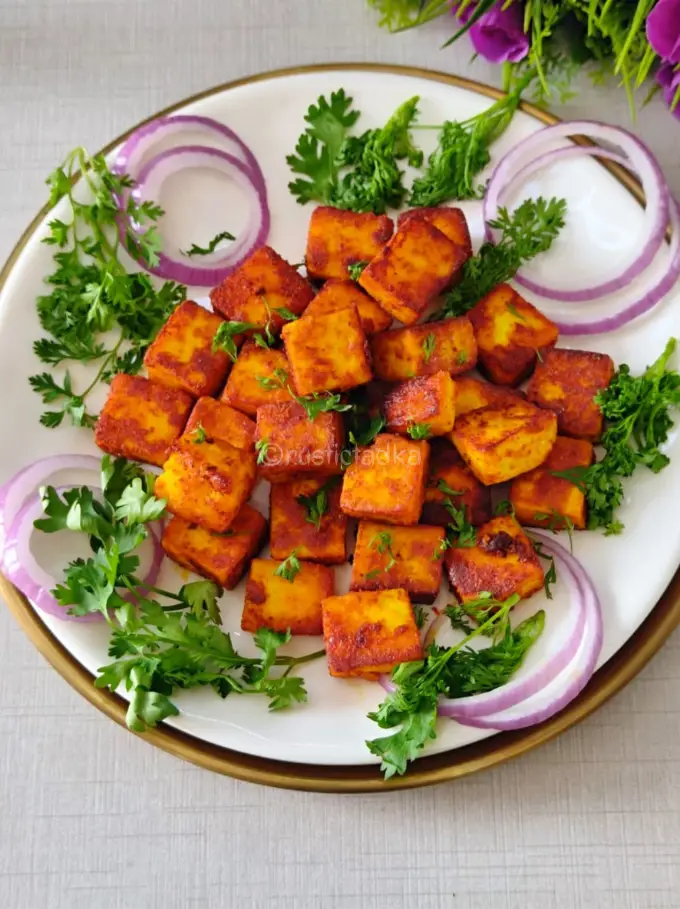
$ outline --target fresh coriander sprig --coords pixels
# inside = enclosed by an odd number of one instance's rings
[[[288,373],[280,368],[276,368],[271,376],[255,376],[258,383],[267,390],[282,389],[288,391],[292,399],[304,408],[310,421],[314,421],[319,414],[332,411],[343,412],[352,410],[352,404],[344,403],[341,394],[323,393],[315,393],[305,396],[299,396],[293,390],[290,384]]]
[[[212,254],[216,250],[220,243],[226,240],[233,241],[237,238],[228,231],[225,230],[215,235],[209,242],[206,247],[202,247],[193,242],[191,246],[187,251],[181,251],[182,255],[189,257],[200,256],[206,256]]]
[[[511,279],[522,265],[550,247],[564,225],[566,210],[566,200],[553,198],[546,202],[541,196],[536,199],[527,199],[512,213],[501,206],[496,220],[488,222],[493,229],[501,231],[501,236],[497,243],[484,243],[477,254],[466,261],[463,266],[461,279],[447,295],[443,306],[432,318],[436,320],[461,315],[472,309],[477,302],[499,284]]]
[[[445,495],[442,503],[449,515],[450,521],[447,526],[446,536],[435,551],[432,557],[433,561],[441,558],[448,548],[470,548],[476,545],[477,539],[476,529],[468,519],[466,506],[459,507],[454,504],[452,497],[462,497],[465,492],[452,489],[444,479],[437,480],[436,488]]]
[[[314,525],[315,529],[319,532],[323,516],[329,512],[329,492],[339,484],[339,477],[332,477],[317,490],[309,495],[299,495],[296,499],[297,504],[304,508],[306,512],[305,520]]]
[[[371,539],[368,544],[369,549],[376,549],[379,554],[388,556],[382,570],[387,573],[391,570],[393,566],[397,564],[397,558],[394,553],[392,547],[393,543],[392,536],[389,532],[381,531],[374,535]],[[366,578],[373,573],[369,572]]]
[[[54,247],[54,272],[46,279],[51,291],[37,300],[38,318],[47,336],[35,342],[33,351],[41,361],[53,366],[69,361],[85,363],[101,361],[97,374],[86,389],[77,392],[67,371],[61,386],[55,378],[52,388],[45,381],[44,375],[31,377],[31,385],[46,403],[60,405],[42,414],[41,422],[48,427],[60,426],[66,416],[76,426],[91,426],[96,418],[86,410],[86,399],[99,382],[108,381],[115,372],[137,373],[141,367],[145,350],[173,309],[186,296],[186,287],[167,281],[157,290],[145,272],[130,273],[121,253],[127,251],[150,266],[157,264],[160,244],[155,224],[164,212],[152,202],[136,202],[130,191],[134,184],[128,176],[111,173],[102,155],[92,157],[82,148],[76,148],[48,178],[51,208],[65,198],[68,205],[66,219],[54,218],[48,223],[49,233],[43,242]],[[140,224],[144,228],[136,233],[129,225],[120,239],[120,199],[127,199],[124,217],[125,225]],[[84,202],[75,190],[79,171],[89,198]],[[116,332],[113,342],[108,341],[111,330]]]
[[[429,362],[434,352],[436,345],[436,336],[433,332],[429,332],[422,344],[424,360],[425,365]]]
[[[588,507],[588,529],[604,528],[606,535],[619,534],[624,526],[616,517],[616,511],[623,501],[624,489],[621,480],[632,475],[638,467],[645,466],[655,473],[660,472],[669,462],[669,457],[661,450],[674,423],[670,413],[680,407],[680,373],[667,367],[677,347],[676,339],[671,337],[659,358],[639,376],[632,376],[626,363],[621,365],[608,387],[595,397],[607,425],[601,441],[605,454],[601,460],[589,467],[579,467],[553,472],[554,476],[564,478],[575,484],[585,494]]]
[[[301,564],[296,554],[296,550],[293,550],[289,556],[278,566],[274,573],[275,575],[283,578],[292,583],[301,569]]]
[[[431,434],[431,424],[427,423],[410,423],[407,428],[407,432],[410,438],[414,440],[426,440],[430,438]]]
[[[517,601],[517,596],[507,599],[484,621],[466,634],[462,640],[449,648],[431,646],[423,660],[400,664],[392,671],[392,680],[397,687],[369,717],[384,729],[401,728],[389,735],[366,742],[370,752],[382,759],[381,767],[386,779],[406,772],[408,762],[416,759],[428,741],[436,737],[437,708],[439,697],[461,697],[492,690],[506,683],[520,666],[526,653],[543,631],[545,614],[541,610],[512,630],[508,618],[509,612]],[[488,648],[476,651],[467,645],[476,637],[492,633],[495,626],[504,628],[503,636]]]

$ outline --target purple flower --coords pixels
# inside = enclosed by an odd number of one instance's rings
[[[471,27],[469,31],[471,42],[476,52],[493,63],[518,62],[527,56],[529,49],[529,39],[523,28],[524,12],[523,4],[516,0],[506,9],[502,9],[504,0],[500,0],[495,6],[481,16]],[[470,4],[465,10],[460,18],[463,23],[467,22],[474,10],[474,4]],[[454,13],[458,7],[453,7]]]
[[[665,101],[669,108],[671,108],[674,97],[680,85],[680,68],[675,69],[674,64],[670,62],[664,62],[659,69],[656,76],[657,81],[662,87],[662,93]],[[680,102],[672,112],[675,117],[680,120]]]
[[[680,0],[660,0],[648,15],[646,23],[646,31],[649,42],[656,53],[665,60],[674,63],[680,63]]]

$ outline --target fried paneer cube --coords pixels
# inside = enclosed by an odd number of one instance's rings
[[[346,537],[347,517],[340,509],[341,482],[339,476],[328,479],[318,478],[304,478],[284,483],[272,484],[270,491],[270,552],[273,559],[285,559],[294,551],[300,559],[320,562],[326,564],[342,564],[347,560]]]
[[[286,321],[276,310],[282,308],[288,309],[297,316],[301,315],[314,295],[311,285],[286,261],[267,245],[255,251],[239,268],[225,279],[210,295],[213,308],[228,320],[247,322],[262,328],[269,325],[271,331],[277,332]]]
[[[394,434],[384,433],[378,435],[372,445],[357,450],[354,460],[345,470],[340,503],[343,512],[353,517],[377,520],[393,524],[410,525],[418,523],[423,504],[429,465],[429,444],[425,441],[413,441]]]
[[[399,215],[398,223],[399,227],[411,219],[415,218],[424,219],[436,228],[464,251],[465,259],[469,258],[472,253],[472,247],[469,229],[466,218],[462,210],[458,208],[442,206],[443,207],[426,207],[407,210]]]
[[[440,371],[431,375],[408,380],[393,387],[387,394],[384,401],[384,413],[387,431],[409,436],[422,429],[421,438],[444,435],[452,430],[456,414],[455,405],[455,389],[454,382],[448,372]]]
[[[284,404],[263,405],[257,409],[256,445],[258,449],[259,471],[262,477],[273,483],[292,479],[300,475],[323,477],[342,473],[341,455],[344,443],[344,429],[341,414],[335,411],[320,413],[312,422],[303,407],[296,402],[290,401]]]
[[[588,467],[593,463],[594,453],[592,444],[586,440],[558,436],[552,449],[545,462],[539,467],[512,480],[509,498],[514,508],[516,518],[522,524],[530,526],[547,527],[553,530],[572,528],[586,529],[586,501],[584,493],[568,479],[554,476],[554,472],[579,467]]]
[[[520,400],[510,406],[486,408],[469,412],[456,420],[451,436],[452,441],[477,478],[486,486],[507,481],[540,465],[547,457],[554,444],[557,434],[557,420],[553,414]]]
[[[320,205],[312,212],[309,227],[305,262],[308,275],[313,279],[350,278],[348,266],[369,261],[380,252],[393,233],[393,222],[388,216],[369,213],[357,213]]]
[[[291,572],[292,580],[277,573],[285,563],[276,560],[256,558],[252,561],[248,575],[241,627],[245,631],[254,632],[262,628],[268,628],[278,632],[284,632],[289,629],[293,635],[320,635],[322,631],[322,601],[334,595],[334,573],[332,568],[312,562],[299,562],[299,570]]]
[[[430,444],[431,449],[430,470],[421,517],[421,523],[446,527],[451,521],[451,515],[446,506],[449,501],[456,509],[464,509],[466,520],[477,527],[490,519],[492,510],[490,489],[478,481],[450,442],[443,439],[435,439]]]
[[[455,379],[456,391],[456,415],[460,416],[466,413],[489,406],[500,407],[513,404],[518,400],[527,400],[524,392],[518,389],[495,386],[487,382],[465,376],[461,376]]]
[[[173,517],[163,531],[162,546],[166,554],[180,565],[214,581],[227,590],[233,589],[242,578],[251,559],[260,551],[266,540],[267,522],[257,510],[246,504],[241,508],[228,531],[221,533],[215,533],[178,517]]]
[[[473,368],[477,361],[477,346],[471,321],[465,316],[443,321],[378,333],[372,336],[370,340],[374,371],[377,378],[391,382],[401,381],[410,378],[445,371],[454,376]]]
[[[235,408],[254,417],[258,407],[267,404],[285,403],[290,401],[290,395],[287,389],[278,386],[275,380],[275,373],[289,375],[289,364],[283,351],[258,346],[254,341],[248,339],[243,346],[228,378],[227,383],[220,399]],[[272,380],[273,385],[268,387],[261,379]]]
[[[193,398],[185,391],[168,387],[139,376],[131,376],[121,372],[113,378],[108,397],[97,421],[95,429],[95,441],[99,448],[110,454],[159,466],[163,465],[172,446],[181,435],[194,402]]]
[[[362,520],[359,524],[353,560],[350,591],[379,590],[399,588],[406,590],[412,602],[430,604],[437,598],[442,580],[443,561],[440,557],[443,550],[445,531],[442,527],[419,525],[412,527],[402,527]]]
[[[479,302],[469,313],[475,332],[478,348],[478,366],[495,384],[510,386],[517,385],[533,371],[537,361],[544,357],[557,341],[559,328],[530,303],[525,300],[508,284],[500,284]]]
[[[355,282],[346,280],[332,279],[327,281],[305,310],[304,317],[334,312],[350,305],[355,305],[364,332],[367,336],[386,329],[392,324],[392,317],[386,312],[371,298],[361,290]]]
[[[256,427],[255,422],[243,413],[225,403],[221,402],[209,397],[204,397],[197,401],[191,413],[182,437],[187,441],[200,445],[205,438],[210,440],[224,442],[238,448],[249,450],[253,449]]]
[[[476,599],[486,591],[502,602],[515,593],[521,598],[527,598],[543,588],[545,576],[531,541],[512,516],[495,517],[478,529],[476,545],[469,548],[455,547],[446,551],[445,560],[451,586],[459,600],[463,603]]]
[[[595,395],[606,388],[612,380],[615,370],[613,361],[609,355],[578,350],[556,349],[549,352],[538,366],[528,385],[527,392],[528,399],[541,407],[552,411],[557,415],[559,432],[565,435],[596,442],[602,434],[603,418],[599,406],[594,402]]]
[[[158,497],[167,500],[167,508],[171,513],[214,532],[221,533],[228,530],[251,493],[255,482],[255,455],[222,442],[208,441],[198,444],[181,440],[175,445],[155,483],[155,492]]]
[[[217,315],[190,301],[185,301],[174,310],[149,347],[143,359],[150,379],[168,387],[182,389],[196,397],[215,395],[224,384],[231,362],[225,351],[213,351],[212,346],[214,337],[223,320]]]
[[[415,324],[433,299],[450,285],[465,259],[464,251],[424,219],[413,218],[402,224],[389,242],[364,269],[358,283],[392,316],[407,325]]]
[[[424,654],[411,603],[406,591],[402,589],[356,592],[324,599],[322,605],[324,639],[330,675],[338,677],[359,677],[375,681],[381,674],[389,672],[399,663],[421,659]]]
[[[346,390],[367,383],[372,377],[369,348],[358,314],[353,304],[342,309],[327,313],[315,314],[287,324],[282,333],[293,385],[298,395],[307,395],[317,392]]]

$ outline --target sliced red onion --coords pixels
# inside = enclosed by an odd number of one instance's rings
[[[545,551],[559,559],[562,567],[569,565],[574,575],[578,578],[583,592],[586,617],[584,632],[578,651],[570,663],[548,684],[526,699],[504,710],[482,716],[466,717],[456,717],[461,724],[480,728],[506,731],[519,729],[540,723],[558,713],[582,691],[592,676],[602,647],[603,627],[600,603],[591,580],[581,565],[562,547],[544,534],[539,534]]]
[[[263,174],[255,157],[244,141],[229,127],[211,118],[193,115],[177,115],[169,117],[160,117],[142,126],[133,133],[118,151],[112,169],[116,173],[130,175],[134,179],[151,157],[168,149],[168,143],[186,145],[182,139],[192,133],[204,134],[211,148],[219,141],[228,153],[242,161],[251,172],[253,182],[266,194]]]
[[[251,169],[236,157],[220,150],[201,146],[180,146],[162,152],[147,162],[137,176],[131,175],[138,182],[132,193],[137,201],[158,201],[162,185],[171,175],[190,168],[208,168],[220,171],[236,182],[249,196],[253,214],[248,227],[228,249],[218,254],[218,259],[201,266],[179,252],[180,259],[171,258],[167,253],[159,253],[159,263],[151,268],[140,262],[150,272],[166,279],[189,285],[212,287],[220,283],[230,274],[255,250],[265,243],[270,227],[270,215],[264,188],[254,181]]]
[[[439,700],[439,715],[460,719],[473,718],[503,711],[516,705],[535,694],[555,679],[573,660],[582,642],[586,620],[585,595],[580,574],[575,572],[571,564],[562,558],[563,553],[569,555],[558,543],[551,553],[560,564],[560,579],[565,579],[571,590],[572,620],[557,650],[548,658],[536,665],[532,670],[494,690],[467,697]]]
[[[620,147],[627,155],[625,166],[635,171],[640,178],[645,194],[645,240],[635,260],[618,276],[597,286],[573,290],[563,290],[544,286],[520,275],[516,276],[517,282],[545,298],[568,302],[584,302],[596,299],[624,288],[648,267],[662,244],[669,218],[670,194],[660,166],[647,146],[635,136],[626,130],[597,122],[585,121],[572,121],[551,126],[531,135],[515,146],[504,156],[496,167],[488,184],[484,205],[485,222],[496,217],[501,193],[505,191],[508,184],[518,182],[519,174],[513,173],[526,154],[536,152],[547,143],[579,134],[584,134]],[[613,157],[609,151],[585,146],[573,146],[568,149],[570,157],[594,155]],[[541,166],[565,156],[564,149],[557,149],[541,157]],[[527,176],[535,169],[530,163],[519,172]],[[487,237],[492,240],[492,233],[487,225]]]
[[[40,566],[33,555],[30,545],[31,537],[34,531],[33,522],[44,515],[40,497],[31,497],[20,509],[12,521],[7,536],[2,555],[2,569],[7,579],[29,599],[42,612],[61,619],[82,622],[98,621],[104,617],[99,613],[93,613],[80,616],[73,615],[55,599],[51,592],[56,584],[55,579]],[[149,526],[149,535],[153,548],[152,561],[142,580],[143,585],[152,585],[156,583],[164,556],[158,532]],[[72,487],[61,487],[57,489],[60,494]]]
[[[0,551],[3,547],[5,534],[26,501],[38,488],[57,473],[67,470],[79,470],[95,472],[98,476],[101,469],[101,462],[99,458],[87,455],[63,454],[41,459],[23,468],[6,483],[0,487]]]

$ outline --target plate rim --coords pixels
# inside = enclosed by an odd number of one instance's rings
[[[453,780],[506,762],[547,742],[584,719],[632,680],[658,650],[680,622],[680,567],[663,594],[641,626],[595,674],[581,694],[560,713],[538,725],[514,732],[499,733],[472,745],[419,758],[404,776],[384,781],[377,765],[349,765],[333,766],[289,762],[254,756],[213,744],[163,724],[154,730],[133,734],[164,751],[200,767],[244,781],[286,789],[334,793],[351,793],[407,789]],[[27,599],[0,574],[0,591],[16,621],[42,655],[73,688],[101,712],[124,728],[127,702],[116,693],[94,687],[92,676],[50,631]],[[142,125],[198,101],[249,84],[297,75],[328,71],[367,71],[420,78],[460,88],[494,99],[503,98],[505,93],[481,82],[426,68],[392,64],[346,62],[287,67],[253,74],[200,91],[149,116],[107,144],[100,152],[106,155]],[[0,271],[0,292],[5,285],[16,262],[50,208],[46,204],[26,227]],[[644,198],[640,185],[623,167],[605,162],[601,162],[640,203]],[[562,120],[525,101],[519,109],[548,126]],[[574,137],[579,144],[593,144],[587,138]]]

